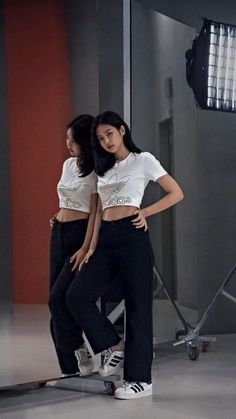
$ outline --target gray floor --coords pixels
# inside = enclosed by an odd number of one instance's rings
[[[1,340],[0,351],[0,387],[10,385],[47,378],[57,377],[60,373],[49,330],[49,311],[47,305],[37,305],[11,304],[0,302],[0,336]],[[170,303],[166,300],[154,300],[154,333],[157,339],[157,343],[169,341],[174,339],[176,329],[181,328],[181,324],[178,319]],[[181,307],[181,310],[188,321],[193,322],[196,320],[196,313],[192,310]]]
[[[5,303],[0,303],[0,336],[1,340],[0,351],[0,387],[50,377],[58,376],[60,372],[58,367],[56,358],[49,331],[49,313],[47,305],[30,305],[18,304],[14,305]]]
[[[72,418],[86,419],[95,418],[138,418],[183,419],[236,419],[236,335],[222,335],[217,337],[217,341],[211,344],[207,353],[201,353],[198,361],[190,361],[184,347],[173,348],[170,343],[159,343],[153,365],[153,377],[154,393],[152,397],[129,401],[118,401],[104,394],[89,394],[76,391],[52,388],[39,388],[35,386],[19,386],[10,389],[6,387],[0,390],[0,417],[5,419]],[[37,376],[41,367],[45,369],[42,376],[50,366],[50,376],[53,370],[58,371],[56,362],[45,321],[49,321],[46,307],[36,307],[29,317],[29,308],[21,306],[16,309],[15,316],[5,317],[1,325],[1,338],[5,351],[1,351],[0,372],[7,374],[7,368],[14,378],[23,379],[24,368],[29,367],[25,375],[29,378],[37,369]],[[167,316],[169,320],[165,319],[156,324],[161,330],[167,320],[171,328],[173,314],[166,305],[162,308],[159,302],[159,310]],[[163,328],[164,333],[169,334],[168,328]],[[17,341],[18,347],[13,346]],[[31,328],[34,323],[34,332]]]

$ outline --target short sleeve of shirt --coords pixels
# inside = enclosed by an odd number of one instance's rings
[[[68,159],[64,161],[62,168],[62,175],[65,174],[65,173],[68,169],[69,163],[69,159]]]
[[[143,155],[143,165],[144,175],[146,179],[155,181],[159,178],[167,174],[166,170],[162,167],[160,163],[152,154],[148,152],[144,152]]]
[[[72,159],[73,158],[68,158],[68,159],[64,161],[62,168],[62,171],[61,178],[63,178],[69,175],[70,175],[70,170]]]

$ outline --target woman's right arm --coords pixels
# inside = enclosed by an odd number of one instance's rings
[[[94,224],[93,232],[90,244],[89,249],[79,266],[79,270],[81,270],[81,269],[85,262],[87,264],[90,258],[94,253],[95,252],[98,240],[101,222],[102,216],[102,209],[101,200],[99,196],[98,197],[97,209],[96,214]]]

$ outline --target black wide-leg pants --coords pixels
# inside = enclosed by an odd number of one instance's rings
[[[66,305],[66,292],[75,277],[75,272],[70,271],[73,265],[69,263],[70,258],[83,244],[87,228],[88,219],[83,219],[67,222],[61,222],[55,220],[52,230],[50,246],[50,279],[49,302],[49,306],[51,314],[51,321],[50,328],[59,363],[62,373],[74,373],[78,371],[78,365],[74,354],[74,350],[79,348],[83,344],[82,330],[69,311]]]
[[[148,231],[141,229],[136,229],[131,222],[133,216],[110,222],[102,221],[97,249],[87,264],[82,269],[67,291],[66,300],[67,306],[78,323],[84,331],[95,353],[98,353],[118,343],[120,339],[113,326],[107,318],[101,314],[96,304],[97,300],[111,281],[119,275],[120,279],[123,283],[126,312],[126,335],[124,369],[124,379],[128,381],[138,381],[149,382],[151,378],[151,368],[153,351],[152,344],[152,304],[153,282],[153,254]]]

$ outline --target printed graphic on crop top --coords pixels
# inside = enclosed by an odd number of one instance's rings
[[[151,154],[147,152],[141,153],[131,153],[122,161],[115,164],[111,169],[106,172],[104,176],[98,176],[98,190],[101,200],[103,209],[114,206],[125,205],[134,206],[139,208],[147,185],[150,180],[156,181],[159,178],[167,173],[158,160]]]
[[[63,167],[62,175],[60,180],[57,186],[57,190],[59,199],[59,207],[62,208],[72,209],[82,211],[88,213],[90,212],[91,195],[96,192],[96,186],[97,178],[93,170],[88,176],[84,177],[79,176],[79,169],[77,165],[77,157],[71,157],[64,162]]]
[[[108,179],[107,183],[100,179],[100,183],[99,190],[102,195],[106,198],[106,202],[108,206],[121,205],[125,205],[130,204],[131,200],[129,196],[122,196],[122,191],[129,180],[130,179],[130,175],[124,176],[120,178],[119,178],[117,173],[115,173],[111,175],[112,176]]]

